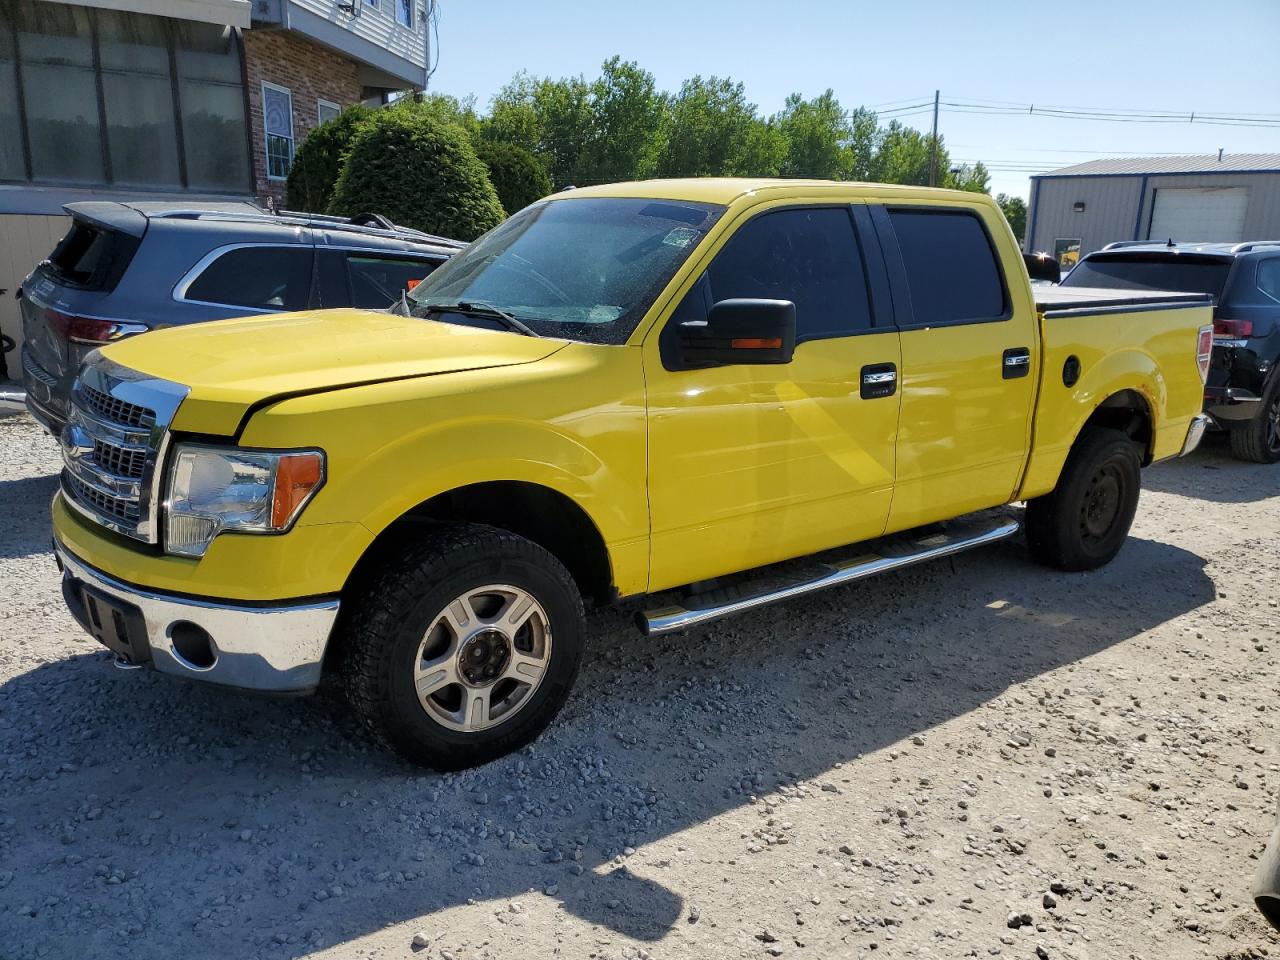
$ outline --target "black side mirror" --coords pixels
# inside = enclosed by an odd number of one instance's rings
[[[717,302],[709,309],[706,321],[696,320],[686,321],[679,326],[679,357],[683,367],[749,364],[784,364],[790,362],[794,353],[796,332],[796,309],[793,301],[740,298]]]
[[[1038,280],[1058,283],[1061,279],[1061,266],[1057,260],[1045,253],[1024,253],[1023,257],[1031,280]]]

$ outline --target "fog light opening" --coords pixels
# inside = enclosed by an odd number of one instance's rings
[[[217,653],[211,635],[199,625],[186,621],[177,621],[169,627],[168,634],[171,641],[175,657],[185,666],[194,670],[207,670],[213,667],[217,659]]]

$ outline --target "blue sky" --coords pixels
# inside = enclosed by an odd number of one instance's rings
[[[1055,119],[1026,112],[979,113],[943,107],[939,128],[954,159],[985,161],[992,170],[993,192],[1027,194],[1029,173],[1103,156],[1130,156],[1148,153],[1280,152],[1280,0],[1239,0],[1214,4],[1198,0],[1038,0],[979,0],[966,3],[934,0],[795,0],[766,3],[753,0],[650,0],[646,3],[488,0],[440,0],[440,61],[430,89],[459,96],[474,94],[480,107],[520,68],[539,76],[595,75],[602,60],[616,53],[652,71],[661,88],[675,91],[686,76],[715,74],[741,80],[763,114],[774,112],[792,90],[811,97],[831,86],[846,106],[885,104],[887,110],[929,100],[938,88],[944,100],[1238,115],[1269,114],[1271,127]],[[922,112],[902,121],[926,130],[930,117]]]

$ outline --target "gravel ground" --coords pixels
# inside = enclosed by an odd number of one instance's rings
[[[47,502],[55,487],[56,450],[25,417],[0,420],[0,624],[0,958],[143,958],[565,957],[636,958],[808,957],[1233,958],[1277,956],[1280,943],[1254,914],[1247,884],[1276,811],[1280,470],[1231,462],[1220,445],[1149,472],[1134,536],[1110,568],[1088,575],[1061,575],[1032,566],[1018,540],[678,636],[646,642],[629,627],[630,607],[592,616],[593,647],[575,695],[552,731],[522,753],[460,775],[417,771],[370,747],[334,698],[282,701],[231,695],[143,672],[119,672],[64,612],[48,547]]]

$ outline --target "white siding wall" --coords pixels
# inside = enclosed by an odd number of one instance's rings
[[[70,226],[70,218],[63,216],[46,216],[4,215],[0,218],[0,288],[7,288],[7,292],[0,296],[0,331],[14,338],[20,349],[22,340],[21,321],[15,293],[20,283],[36,264],[47,257]],[[16,380],[20,378],[21,365],[17,350],[5,356],[9,377]]]
[[[1107,243],[1119,240],[1148,239],[1153,191],[1162,188],[1191,187],[1249,187],[1249,199],[1244,228],[1244,239],[1280,239],[1280,172],[1255,174],[1149,175],[1143,188],[1143,176],[1063,177],[1035,181],[1028,213],[1028,232],[1032,232],[1034,216],[1034,236],[1029,236],[1028,250],[1052,252],[1054,238],[1081,238],[1081,254],[1099,249]],[[1072,207],[1077,200],[1086,204],[1084,213],[1074,213]]]
[[[397,0],[378,0],[378,8],[368,5],[367,0],[354,0],[360,7],[360,15],[353,19],[338,10],[338,0],[292,0],[293,4],[344,28],[359,36],[420,67],[426,65],[426,0],[414,0],[414,26],[408,29],[396,22],[394,4]]]

